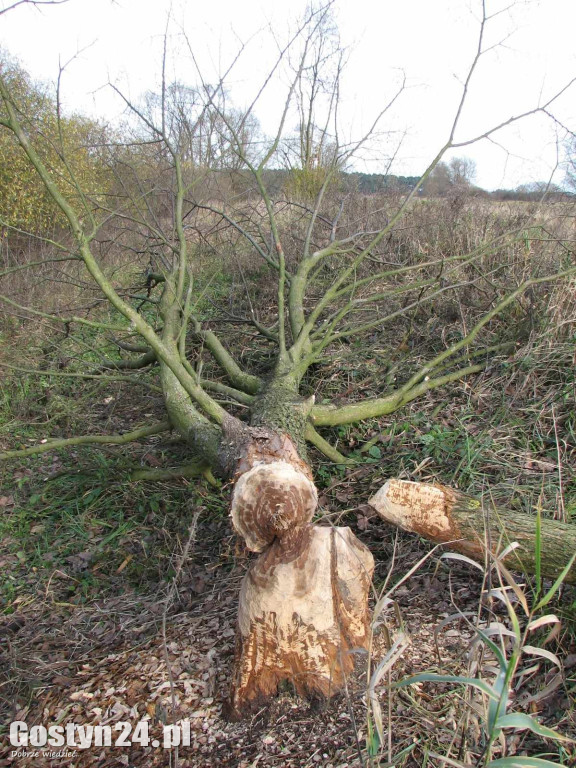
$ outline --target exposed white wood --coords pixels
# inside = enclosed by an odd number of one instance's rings
[[[230,513],[234,527],[244,539],[248,548],[255,552],[261,552],[276,538],[282,538],[287,532],[307,524],[312,518],[318,503],[317,491],[313,482],[302,472],[286,461],[274,461],[267,463],[259,463],[241,475],[236,484],[233,494]]]
[[[383,519],[408,531],[419,532],[423,524],[437,536],[444,533],[449,534],[454,526],[449,516],[446,497],[446,489],[434,485],[393,479],[389,479],[368,502],[380,515]]]
[[[280,680],[290,680],[298,692],[330,695],[341,687],[344,676],[352,670],[354,663],[352,650],[366,647],[369,628],[368,596],[374,565],[372,554],[355,536],[350,529],[308,526],[302,534],[302,542],[287,554],[280,541],[272,545],[251,567],[243,581],[239,605],[237,662],[233,687],[232,707],[238,711],[275,693]]]

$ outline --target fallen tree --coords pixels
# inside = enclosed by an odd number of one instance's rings
[[[71,285],[80,280],[98,295],[95,306],[107,306],[101,313],[59,311],[22,304],[7,291],[1,301],[26,318],[64,329],[66,340],[86,326],[107,343],[87,350],[87,373],[42,368],[42,376],[83,376],[130,380],[153,365],[167,420],[120,435],[74,436],[4,453],[0,459],[9,460],[79,444],[118,444],[174,429],[185,443],[191,459],[180,474],[232,481],[232,521],[251,549],[260,554],[244,580],[240,600],[236,661],[231,698],[231,714],[241,716],[274,692],[281,680],[290,680],[301,693],[328,695],[339,689],[352,666],[353,650],[368,643],[367,598],[373,559],[348,529],[311,526],[317,503],[308,444],[336,463],[345,464],[350,460],[318,430],[387,415],[431,391],[483,371],[496,355],[516,348],[514,335],[501,339],[491,326],[526,293],[576,272],[558,256],[550,272],[539,265],[511,285],[501,260],[541,233],[528,217],[514,227],[447,255],[429,258],[422,248],[399,261],[387,245],[416,201],[419,189],[446,152],[476,140],[454,138],[471,77],[481,57],[486,16],[481,21],[478,45],[447,140],[413,189],[377,227],[371,215],[342,218],[344,202],[328,198],[339,172],[363,146],[387,110],[377,115],[371,130],[354,143],[340,143],[337,103],[341,57],[326,56],[324,28],[331,4],[313,11],[281,50],[273,71],[289,59],[294,64],[277,132],[257,154],[245,137],[254,105],[272,77],[268,73],[246,115],[228,110],[223,80],[210,88],[202,81],[183,110],[182,89],[162,82],[161,96],[142,106],[123,99],[139,129],[134,134],[108,143],[110,189],[91,195],[83,187],[72,156],[58,133],[46,139],[23,110],[8,78],[0,78],[1,124],[37,175],[68,227],[58,239],[37,236],[69,271]],[[341,345],[364,339],[399,317],[419,323],[415,313],[448,295],[458,296],[465,288],[471,293],[471,320],[456,337],[441,338],[425,360],[401,361],[402,375],[379,382],[377,395],[315,403],[310,373]],[[263,317],[246,287],[244,305],[222,313],[223,331],[199,310],[206,289],[198,290],[201,248],[212,242],[211,259],[220,259],[222,231],[231,239],[231,264],[237,251],[247,252],[261,263],[273,288],[274,317]],[[266,170],[281,156],[290,110],[296,98],[304,137],[299,178],[311,200],[274,200],[266,185]],[[243,200],[219,204],[200,195],[201,183],[239,165],[251,183]],[[103,257],[109,245],[139,259],[141,285],[127,286]],[[242,359],[226,342],[230,327],[242,334],[247,346],[261,345],[266,367]],[[323,108],[318,110],[318,73],[327,61],[334,65],[320,92],[329,96]],[[196,164],[199,137],[209,135],[214,153]],[[297,237],[281,226],[287,208],[300,229]],[[53,257],[8,269],[0,277],[53,261]],[[59,148],[53,163],[42,145],[45,140]],[[531,112],[549,113],[557,94]],[[113,345],[124,354],[111,359],[101,351]],[[402,82],[390,99],[389,108],[403,89]],[[153,471],[134,475],[150,480]],[[58,123],[60,100],[53,105]],[[479,137],[491,136],[501,125]]]
[[[537,516],[501,509],[454,489],[440,485],[389,479],[368,503],[387,522],[438,544],[443,544],[484,564],[489,553],[502,559],[506,566],[533,576],[540,570],[541,575],[557,579],[571,561],[572,565],[564,579],[569,583],[576,583],[576,567],[574,563],[576,548],[576,526],[552,519],[538,520]]]

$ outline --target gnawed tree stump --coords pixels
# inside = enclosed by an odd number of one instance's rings
[[[513,542],[518,542],[519,546],[508,554],[503,561],[507,567],[534,575],[535,569],[536,516],[495,508],[490,504],[483,505],[480,500],[445,486],[389,479],[368,502],[384,520],[436,543],[449,543],[450,548],[483,563],[487,549],[497,555]],[[558,576],[576,551],[576,526],[545,518],[541,527],[541,574],[553,578]],[[576,584],[576,564],[565,577],[567,582]]]
[[[272,462],[254,464],[241,475],[235,486],[231,509],[233,524],[251,550],[262,553],[246,573],[240,593],[235,663],[229,709],[230,718],[238,718],[253,710],[275,693],[281,681],[289,681],[299,694],[328,696],[339,690],[354,665],[353,649],[366,647],[369,633],[368,595],[374,564],[372,555],[348,528],[316,527],[310,523],[317,506],[317,493],[306,466],[298,457],[297,464],[275,458]],[[293,460],[293,445],[285,455]]]

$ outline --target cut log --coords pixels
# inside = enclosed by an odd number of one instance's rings
[[[445,486],[390,479],[368,502],[385,521],[437,543],[449,543],[449,548],[484,563],[487,550],[495,554],[501,553],[512,541],[521,545],[509,553],[503,561],[508,568],[534,575],[535,569],[536,516],[495,508],[490,504],[484,505],[480,500]],[[541,528],[541,574],[551,578],[557,578],[576,551],[576,526],[551,519],[544,519]],[[567,583],[576,583],[576,564],[566,576]]]
[[[236,483],[231,504],[232,523],[251,550],[262,553],[249,569],[243,581],[240,594],[235,662],[228,714],[233,720],[245,716],[275,694],[283,681],[288,681],[299,694],[310,696],[329,696],[339,690],[354,666],[353,650],[367,647],[369,637],[368,595],[374,566],[373,556],[348,528],[321,527],[310,524],[317,507],[317,493],[307,468],[290,442],[281,460],[278,452],[267,456],[252,447],[240,463],[243,471]]]

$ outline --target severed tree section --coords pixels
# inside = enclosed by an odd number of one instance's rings
[[[484,505],[480,500],[446,486],[390,479],[382,487],[368,502],[385,521],[437,543],[448,543],[452,549],[469,556],[483,563],[488,550],[496,555],[515,542],[519,544],[502,561],[510,568],[532,574],[536,573],[536,554],[537,520],[534,516]],[[541,574],[553,578],[558,577],[576,551],[576,526],[547,518],[541,528]],[[573,565],[565,579],[568,583],[576,583],[576,565]]]
[[[238,718],[257,707],[276,692],[280,683],[288,680],[299,694],[329,696],[340,689],[354,665],[353,650],[366,647],[369,635],[368,595],[374,564],[372,555],[348,528],[322,527],[310,524],[317,507],[317,492],[306,465],[299,460],[296,464],[271,456],[268,462],[262,454],[236,481],[231,507],[232,523],[250,550],[261,553],[244,578],[240,594],[235,665],[228,715]],[[297,455],[289,439],[285,437],[286,457]]]

